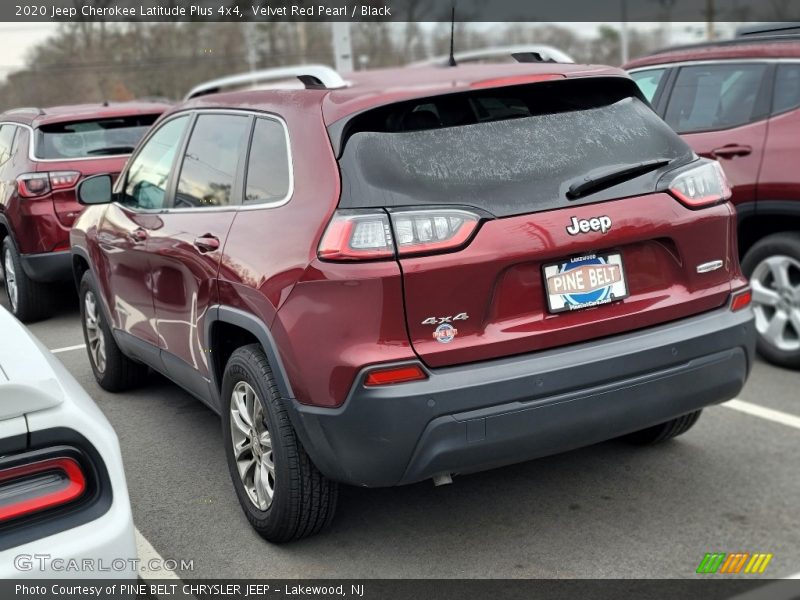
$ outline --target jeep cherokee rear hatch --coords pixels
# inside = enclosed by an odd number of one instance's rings
[[[398,260],[402,270],[408,331],[415,351],[430,366],[443,366],[528,352],[645,327],[719,307],[727,301],[738,265],[733,253],[732,210],[724,201],[730,192],[718,164],[697,159],[688,146],[653,113],[630,80],[618,77],[591,77],[488,88],[407,101],[373,109],[352,118],[342,130],[340,166],[343,187],[339,207],[323,237],[318,255],[325,260]]]

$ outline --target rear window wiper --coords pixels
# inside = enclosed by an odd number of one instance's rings
[[[567,192],[567,198],[575,199],[603,188],[609,187],[657,169],[670,163],[672,159],[661,158],[628,165],[615,165],[604,170],[595,172],[571,183]]]
[[[111,147],[100,148],[94,149],[87,152],[88,155],[96,155],[94,156],[103,155],[131,154],[135,148],[132,146],[115,146]]]

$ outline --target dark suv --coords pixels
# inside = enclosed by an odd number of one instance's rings
[[[224,447],[237,495],[252,526],[269,541],[284,541],[315,533],[333,518],[338,482],[362,486],[392,486],[426,480],[448,483],[453,475],[497,467],[622,436],[639,443],[660,442],[689,430],[703,407],[731,399],[741,390],[750,369],[755,340],[749,288],[739,269],[729,188],[717,162],[699,158],[647,105],[633,81],[618,69],[548,63],[421,68],[355,73],[347,83],[326,67],[305,67],[296,73],[307,89],[225,92],[226,85],[245,84],[270,73],[226,79],[197,88],[192,99],[162,117],[139,146],[112,190],[110,177],[87,178],[78,190],[82,203],[91,204],[71,231],[72,251],[89,359],[100,386],[114,391],[139,383],[148,366],[167,376],[222,415]]]
[[[22,108],[0,114],[0,239],[5,287],[11,310],[21,320],[26,322],[48,316],[52,294],[47,284],[71,280],[71,261],[69,249],[69,230],[82,208],[75,198],[75,186],[84,177],[99,173],[119,173],[128,156],[147,129],[166,108],[165,104],[143,103],[108,103],[46,108]]]
[[[733,185],[733,201],[738,213],[739,247],[743,269],[751,284],[760,353],[770,362],[800,369],[800,36],[781,36],[772,38],[756,37],[666,50],[631,62],[626,66],[656,110],[699,155],[719,160]]]

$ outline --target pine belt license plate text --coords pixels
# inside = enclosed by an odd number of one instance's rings
[[[544,281],[549,311],[555,313],[585,308],[613,302],[628,297],[628,292],[623,263],[620,253],[601,255],[588,255],[572,258],[563,262],[543,266]]]

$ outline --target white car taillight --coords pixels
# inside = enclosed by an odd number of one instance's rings
[[[0,523],[69,504],[79,499],[87,491],[87,481],[81,466],[73,457],[56,457],[37,461],[12,467],[0,469]]]
[[[723,170],[719,163],[715,161],[707,161],[695,167],[682,172],[676,176],[669,184],[668,188],[671,194],[684,204],[690,208],[698,208],[712,205],[731,198],[731,189]]]
[[[334,261],[369,260],[391,258],[395,256],[395,244],[399,256],[404,256],[451,251],[458,249],[466,243],[479,224],[480,218],[477,214],[461,209],[422,209],[397,211],[388,214],[377,210],[337,210],[324,234],[317,253],[321,259]]]

